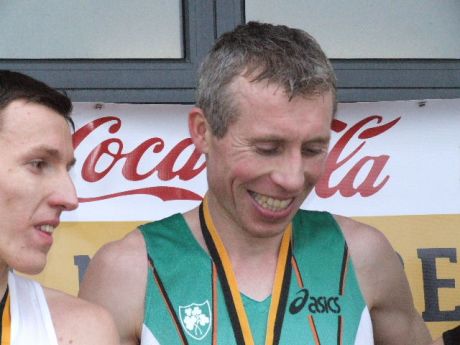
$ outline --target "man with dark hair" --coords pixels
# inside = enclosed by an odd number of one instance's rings
[[[15,273],[36,274],[42,271],[46,263],[47,254],[53,242],[53,232],[58,227],[61,212],[75,209],[79,204],[69,172],[75,161],[69,124],[73,125],[70,115],[72,104],[68,98],[45,84],[20,73],[1,70],[0,75],[0,287],[2,321],[0,330],[1,344],[22,345],[61,345],[68,344],[79,345],[119,344],[117,332],[110,314],[102,308],[55,290],[45,288],[36,282]]]
[[[331,134],[330,128],[336,107],[336,83],[333,69],[317,42],[304,31],[281,26],[251,22],[223,35],[216,43],[201,66],[196,105],[189,113],[189,129],[196,148],[206,156],[208,190],[201,205],[187,212],[141,226],[121,240],[104,246],[91,261],[79,295],[112,310],[123,345],[182,344],[285,344],[342,344],[350,345],[395,344],[426,345],[431,339],[423,321],[414,307],[410,290],[399,259],[385,237],[375,229],[347,218],[324,212],[299,210],[323,172]]]

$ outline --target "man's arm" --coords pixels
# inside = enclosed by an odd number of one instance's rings
[[[102,306],[112,314],[122,345],[135,345],[139,344],[144,314],[144,302],[147,273],[147,262],[145,245],[142,235],[136,230],[121,240],[104,245],[96,254],[91,261],[80,288],[79,297]]]
[[[373,326],[375,345],[427,345],[433,343],[430,334],[422,318],[415,308],[409,285],[401,263],[395,251],[382,233],[371,227],[344,217],[336,217],[344,233],[349,247],[352,260],[355,266],[359,282],[370,311]]]

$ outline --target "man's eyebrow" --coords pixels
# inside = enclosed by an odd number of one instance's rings
[[[37,153],[42,153],[49,157],[57,160],[61,160],[63,159],[62,155],[59,150],[50,147],[45,145],[41,145],[34,148],[33,151]],[[72,158],[67,165],[69,169],[73,167],[74,166],[76,162],[76,158],[72,156]]]
[[[313,143],[324,144],[328,144],[330,142],[330,138],[329,136],[327,137],[316,137],[311,139],[306,142],[308,143]]]
[[[253,139],[254,142],[266,142],[281,143],[286,141],[286,139],[282,137],[280,137],[276,135],[267,135],[269,136],[264,136],[258,137]],[[330,136],[315,136],[305,141],[306,144],[311,143],[326,144],[330,142]]]
[[[253,138],[253,141],[256,142],[280,142],[284,141],[283,139],[277,136],[269,135],[271,136],[264,136]]]

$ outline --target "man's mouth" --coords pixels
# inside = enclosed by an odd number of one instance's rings
[[[253,192],[251,194],[254,200],[263,208],[267,209],[271,211],[276,212],[284,210],[290,205],[293,200],[293,198],[285,199],[279,199],[264,195]]]
[[[53,233],[56,227],[52,225],[48,224],[46,224],[38,226],[38,230],[39,230],[46,233],[51,234]]]

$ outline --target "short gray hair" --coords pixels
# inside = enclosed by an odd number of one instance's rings
[[[229,87],[234,78],[238,76],[250,77],[251,82],[267,81],[281,86],[289,97],[318,95],[331,91],[334,103],[334,113],[336,108],[336,79],[332,66],[319,45],[314,38],[303,30],[290,28],[286,26],[255,22],[251,22],[237,26],[233,31],[224,34],[219,38],[203,62],[200,68],[197,93],[197,106],[202,109],[211,128],[213,135],[220,137],[224,137],[229,125],[238,117],[238,109],[235,103]]]

